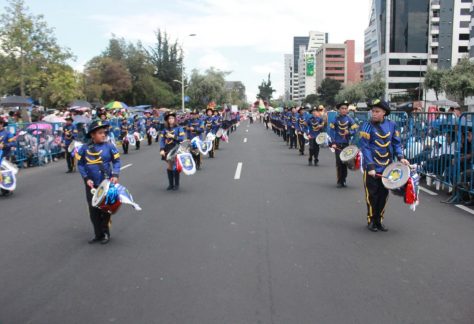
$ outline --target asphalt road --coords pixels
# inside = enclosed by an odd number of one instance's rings
[[[142,207],[141,213],[126,205],[113,217],[112,238],[107,246],[86,244],[93,232],[86,209],[84,189],[79,174],[65,175],[64,161],[46,167],[24,170],[20,175],[18,188],[13,196],[0,199],[0,323],[357,323],[474,323],[474,217],[468,213],[440,203],[438,198],[422,193],[421,205],[414,214],[397,196],[391,196],[386,215],[387,233],[371,233],[365,227],[365,207],[360,172],[350,173],[347,189],[336,189],[334,158],[329,150],[322,150],[320,167],[308,167],[306,161],[260,124],[248,125],[244,122],[227,144],[222,143],[215,159],[205,159],[202,171],[193,176],[183,176],[180,192],[168,192],[164,164],[159,158],[156,144],[123,157],[122,165],[133,164],[122,171],[121,180]],[[240,179],[234,179],[239,161],[242,165]]]

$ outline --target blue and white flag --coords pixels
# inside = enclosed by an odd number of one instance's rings
[[[136,211],[141,211],[142,209],[138,204],[134,202],[133,198],[129,191],[122,185],[120,184],[116,184],[115,186],[118,192],[119,197],[121,202],[124,204],[128,204],[132,206]]]

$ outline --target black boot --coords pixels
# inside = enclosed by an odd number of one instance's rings
[[[312,166],[312,161],[310,158],[308,161],[308,165],[311,166]]]
[[[370,231],[375,232],[379,231],[378,230],[376,223],[375,223],[373,219],[368,225],[367,227]]]
[[[180,180],[180,174],[176,169],[174,172],[174,178],[175,184],[173,190],[179,190]]]
[[[167,188],[168,191],[174,189],[173,180],[174,182],[174,175],[172,170],[167,170],[168,178],[169,182],[169,186]]]
[[[388,231],[388,228],[382,224],[383,223],[379,220],[376,225],[376,226],[379,231],[386,232]]]

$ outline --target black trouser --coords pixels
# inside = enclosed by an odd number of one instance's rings
[[[364,178],[365,196],[368,210],[367,215],[367,221],[369,225],[372,220],[375,224],[379,224],[383,221],[385,209],[389,194],[389,190],[385,188],[380,177],[373,177],[367,174],[367,170],[364,173]]]
[[[153,139],[151,135],[149,134],[147,134],[148,145],[152,145],[152,139]]]
[[[319,162],[319,152],[320,148],[318,144],[317,145],[316,140],[315,138],[311,138],[309,141],[309,161],[313,161],[312,160],[314,156],[314,160],[316,163]]]
[[[110,236],[110,229],[111,215],[107,212],[102,211],[98,208],[92,206],[92,199],[93,195],[92,195],[90,187],[85,183],[86,194],[86,198],[89,208],[90,219],[93,225],[95,237],[98,238],[102,238],[106,234]]]
[[[287,140],[287,136],[288,138],[287,134],[287,130],[283,128],[282,133],[283,139],[286,143]]]
[[[342,162],[340,158],[340,154],[343,149],[349,145],[347,144],[337,144],[337,147],[335,151],[336,160],[337,174],[337,183],[340,184],[344,184],[346,183],[347,173],[347,165]]]
[[[218,150],[219,149],[220,139],[221,138],[216,137],[215,140],[215,149]]]
[[[137,138],[136,141],[136,146],[135,144],[136,150],[138,150],[140,149],[140,142]]]
[[[201,163],[201,157],[200,153],[194,154],[196,153],[192,153],[192,156],[196,165],[196,168],[199,169],[200,169]]]
[[[302,154],[304,154],[305,140],[304,136],[302,133],[297,135],[299,150]]]
[[[294,128],[290,128],[289,135],[290,144],[290,148],[295,148],[297,147],[296,140],[296,133]]]
[[[71,154],[67,149],[68,146],[66,146],[66,153],[65,151],[67,165],[68,171],[73,171],[74,165],[74,158]]]
[[[128,141],[123,141],[122,139],[122,146],[124,154],[128,154],[128,151],[129,145]]]

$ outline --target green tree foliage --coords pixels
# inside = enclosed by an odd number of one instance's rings
[[[259,92],[257,95],[257,99],[261,99],[269,102],[272,98],[273,94],[276,90],[272,88],[271,78],[269,73],[267,81],[263,80],[261,84],[258,88],[259,88]]]
[[[65,82],[62,94],[52,95],[48,91],[57,88],[58,80],[74,81],[73,72],[66,65],[66,61],[73,58],[70,50],[59,46],[55,37],[53,28],[49,28],[42,15],[34,15],[30,13],[23,0],[9,0],[4,12],[0,17],[0,73],[1,77],[0,86],[0,91],[5,94],[31,95],[38,99],[42,99],[46,102],[57,103],[62,102],[52,98],[62,98],[65,93],[74,93],[78,86],[73,82]],[[43,93],[47,88],[48,93]]]
[[[167,34],[159,30],[155,33],[156,37],[156,44],[150,48],[149,54],[151,61],[154,66],[154,76],[158,79],[168,84],[172,88],[175,93],[179,93],[181,90],[181,85],[173,80],[181,80],[182,55],[182,51],[179,49],[177,41],[172,42]]]
[[[211,69],[206,70],[204,74],[199,73],[197,70],[193,70],[191,76],[187,92],[190,97],[192,106],[198,108],[204,108],[212,101],[219,103],[225,102],[227,97],[225,86],[225,78],[229,73],[210,68]]]
[[[86,80],[86,90],[87,100],[94,101],[102,99],[106,101],[115,100],[120,100],[132,89],[131,76],[130,74],[122,62],[108,57],[96,57],[87,63],[84,73]]]
[[[347,101],[350,103],[356,104],[356,103],[360,102],[365,99],[365,95],[363,87],[363,84],[359,83],[349,85],[340,90],[336,97],[336,101],[338,102]]]
[[[242,82],[238,81],[234,81],[230,82],[226,82],[226,88],[225,88],[227,95],[227,102],[234,105],[237,105],[240,109],[245,108],[248,106],[246,94],[246,90],[245,86]]]
[[[311,94],[307,96],[304,101],[303,104],[311,104],[309,105],[315,106],[319,105],[319,99],[318,95],[314,94]]]
[[[386,84],[385,80],[383,78],[381,73],[376,73],[373,78],[372,80],[363,82],[362,85],[364,91],[365,97],[366,100],[370,100],[380,98],[384,98],[385,94],[385,90]]]
[[[335,98],[341,88],[341,83],[338,81],[333,79],[327,78],[322,81],[322,82],[320,86],[317,90],[318,94],[319,94],[319,98],[322,103],[327,106],[335,106],[336,103]]]
[[[442,84],[442,80],[444,76],[444,71],[435,69],[430,66],[427,71],[425,75],[424,84],[424,88],[427,89],[432,89],[435,93],[437,101],[438,99],[439,101],[439,95],[443,90]]]
[[[469,59],[462,59],[455,67],[450,70],[446,72],[442,79],[442,85],[444,90],[447,94],[452,96],[456,98],[459,102],[463,101],[465,97],[474,95],[474,63],[469,61]]]

